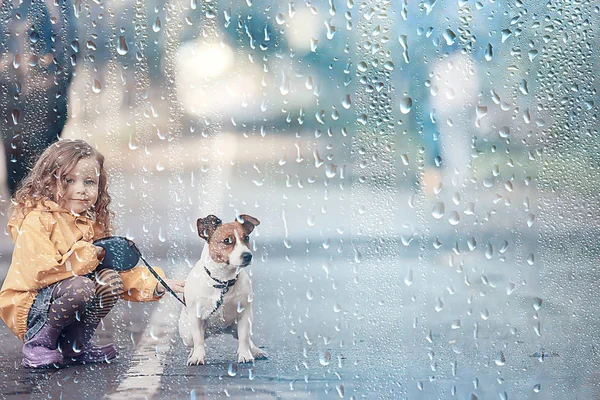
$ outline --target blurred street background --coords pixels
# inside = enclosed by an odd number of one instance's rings
[[[590,1],[447,1],[443,0],[347,2],[226,1],[75,2],[77,63],[69,97],[68,119],[62,137],[83,138],[107,157],[116,233],[133,238],[150,263],[163,267],[170,277],[184,279],[199,258],[203,242],[196,234],[196,219],[212,213],[229,222],[239,213],[251,214],[262,222],[253,234],[254,262],[249,269],[255,290],[255,342],[269,353],[269,359],[245,365],[235,363],[235,340],[226,336],[207,340],[208,365],[186,367],[187,352],[177,334],[178,302],[167,296],[156,304],[119,303],[98,332],[99,342],[116,341],[121,356],[109,365],[80,366],[46,372],[21,369],[21,343],[1,325],[0,398],[223,398],[526,399],[600,398],[598,365],[600,358],[598,295],[599,171],[597,88],[599,7]],[[13,245],[5,228],[0,243],[0,278],[6,276]],[[4,184],[0,202],[0,224],[5,227],[10,199]],[[0,66],[14,67],[13,55]]]

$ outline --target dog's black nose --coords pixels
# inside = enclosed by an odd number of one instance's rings
[[[249,264],[252,259],[252,254],[248,252],[246,252],[242,254],[242,258],[245,264]]]

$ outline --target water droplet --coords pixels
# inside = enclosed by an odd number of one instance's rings
[[[31,43],[35,44],[36,43],[39,41],[40,37],[37,31],[36,30],[32,30],[29,35],[29,40],[30,38]]]
[[[443,202],[437,202],[432,211],[432,216],[436,219],[441,219],[443,216],[445,212],[445,206]]]
[[[333,310],[335,313],[339,313],[341,311],[341,307],[337,302],[335,305],[334,303]]]
[[[456,34],[450,29],[446,29],[443,34],[443,38],[445,39],[447,45],[449,46],[453,44],[455,42],[456,38]]]
[[[344,109],[350,109],[352,105],[351,97],[350,94],[346,94],[342,101],[342,105]]]
[[[388,70],[389,71],[393,71],[394,69],[394,65],[392,61],[388,61],[383,64],[384,69]]]
[[[129,143],[128,145],[130,150],[135,150],[139,147],[133,142],[133,138],[131,134],[130,133]]]
[[[470,251],[473,251],[476,247],[477,243],[475,238],[473,237],[472,237],[468,239],[467,244]]]
[[[15,54],[13,60],[13,67],[14,69],[18,69],[20,67],[21,63],[21,56],[19,54]]]
[[[238,371],[237,370],[237,364],[235,363],[229,363],[228,370],[228,375],[232,377],[236,376]]]
[[[516,284],[510,281],[507,287],[506,292],[507,295],[511,295],[514,291],[516,288]]]
[[[123,56],[127,54],[128,52],[128,48],[126,40],[127,39],[123,36],[119,36],[117,48],[117,52],[118,54]]]
[[[503,44],[512,34],[512,31],[509,29],[505,29],[501,31],[501,40]]]
[[[152,26],[152,30],[155,32],[159,32],[161,29],[162,24],[161,23],[160,18],[157,16],[155,21]]]
[[[535,311],[537,311],[541,308],[543,300],[542,299],[538,297],[534,297],[533,300],[533,307]]]
[[[528,90],[528,84],[526,80],[524,78],[519,85],[519,90],[525,95],[527,95],[529,93]]]
[[[492,45],[488,43],[488,44],[485,50],[484,55],[485,60],[489,62],[490,61],[492,60],[493,56],[493,49]]]
[[[325,25],[327,30],[327,34],[326,35],[329,40],[333,39],[334,36],[336,32],[336,28],[335,27],[332,23],[332,19],[330,18],[329,20],[325,21],[324,22]]]
[[[528,53],[529,60],[532,61],[537,57],[538,53],[538,51],[534,49],[532,51],[531,49]]]
[[[480,314],[482,319],[485,320],[487,320],[488,319],[490,314],[489,315],[489,311],[486,307],[484,310],[482,310]]]
[[[401,160],[404,165],[407,166],[409,165],[409,156],[406,154],[402,154],[401,156]]]
[[[289,92],[289,82],[285,73],[283,73],[282,76],[282,82],[279,88],[282,95],[287,95]]]
[[[276,23],[279,25],[281,25],[285,23],[286,21],[285,15],[281,13],[279,13],[276,17]]]
[[[412,285],[412,284],[414,280],[414,275],[412,269],[409,269],[405,278],[404,277],[404,282],[407,287]]]
[[[306,293],[306,296],[308,300],[313,300],[314,296],[314,292],[313,291],[309,289]]]
[[[438,297],[436,297],[435,305],[434,308],[436,312],[440,312],[444,307],[444,304],[442,300]]]
[[[490,243],[488,243],[486,247],[485,254],[485,256],[487,259],[491,259],[493,256],[493,245]]]
[[[326,165],[325,174],[327,178],[331,178],[330,179],[335,177],[337,173],[337,167],[335,164],[331,163],[330,163]]]
[[[318,47],[319,40],[315,38],[311,38],[310,41],[310,51],[314,53],[317,51],[317,47]]]
[[[505,138],[507,138],[508,137],[510,132],[510,128],[506,126],[503,126],[499,131],[499,133],[500,137]]]
[[[534,385],[533,389],[535,393],[539,393],[541,390],[541,384],[537,384],[535,385]]]
[[[356,263],[360,263],[362,260],[362,255],[360,251],[358,249],[354,248],[355,256],[354,255],[354,260]]]
[[[12,113],[11,111],[11,116],[13,125],[17,125],[20,117],[20,111],[16,109],[13,109]]]
[[[404,246],[408,247],[414,238],[414,234],[409,234],[411,235],[401,235],[401,241]]]
[[[452,211],[449,217],[449,223],[454,226],[458,225],[460,221],[460,214],[456,211]]]
[[[407,114],[411,111],[413,102],[411,97],[407,96],[401,99],[400,100],[400,110],[402,114]]]
[[[534,258],[535,258],[533,253],[530,253],[527,258],[527,262],[529,265],[533,265],[535,261]]]
[[[461,320],[459,319],[452,321],[451,326],[452,329],[460,329],[461,327]]]
[[[501,351],[494,361],[497,366],[504,366],[506,362],[505,356],[504,355],[502,351]]]
[[[329,351],[325,350],[325,351],[320,352],[319,357],[319,361],[322,366],[326,366],[330,364],[331,360],[331,355]]]
[[[424,3],[424,5],[426,10],[426,14],[429,15],[432,10],[433,9],[437,2],[437,0],[425,0]]]
[[[325,124],[324,117],[325,119],[325,112],[324,110],[320,110],[315,113],[315,119],[321,124]]]
[[[92,91],[95,93],[100,93],[102,90],[102,86],[101,82],[97,79],[94,79],[93,82],[92,87]]]
[[[476,109],[476,120],[475,125],[476,127],[480,127],[481,123],[480,123],[482,118],[486,116],[488,112],[488,107],[486,106],[477,106]]]

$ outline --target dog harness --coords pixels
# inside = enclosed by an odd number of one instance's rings
[[[233,279],[226,281],[222,281],[213,277],[208,269],[204,265],[204,268],[209,277],[214,280],[218,284],[213,284],[213,287],[221,290],[221,294],[219,299],[217,302],[216,308],[212,311],[210,315],[211,315],[219,309],[223,302],[224,295],[228,292],[230,287],[234,285],[237,281],[237,276]]]

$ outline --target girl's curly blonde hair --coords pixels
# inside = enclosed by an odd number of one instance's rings
[[[32,208],[46,200],[57,202],[57,194],[65,191],[66,187],[65,177],[75,166],[80,160],[91,158],[96,160],[99,165],[99,188],[97,201],[93,208],[96,222],[102,230],[101,235],[105,236],[110,235],[112,213],[108,208],[111,198],[107,190],[107,178],[104,166],[104,157],[84,140],[62,139],[52,145],[44,151],[13,197],[11,211],[16,211],[16,209]]]

